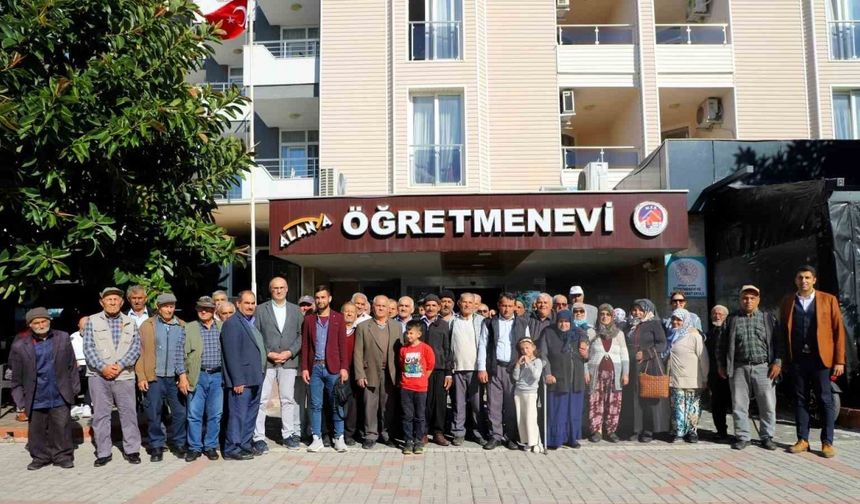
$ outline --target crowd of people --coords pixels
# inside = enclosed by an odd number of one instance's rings
[[[684,292],[672,292],[670,316],[660,320],[655,304],[646,298],[632,301],[628,313],[609,304],[589,305],[581,286],[572,286],[568,295],[541,293],[529,307],[510,293],[501,293],[493,310],[477,294],[443,291],[418,300],[356,294],[335,311],[330,288],[323,284],[294,304],[287,301],[289,285],[279,276],[269,282],[270,300],[258,305],[253,291],[242,291],[233,303],[222,290],[196,300],[196,321],[186,322],[175,316],[177,298],[169,292],[155,296],[155,313],[149,312],[143,287],[106,288],[100,292],[101,311],[80,320],[80,332],[71,336],[52,327],[49,311],[39,306],[26,312],[27,334],[14,342],[9,360],[14,399],[29,423],[30,469],[73,466],[72,408],[91,408],[96,468],[112,461],[111,416],[116,408],[122,433],[122,457],[133,465],[142,462],[138,410],[145,414],[148,460],[159,463],[167,450],[191,463],[199,458],[245,460],[268,452],[267,408],[276,386],[280,404],[280,434],[275,441],[288,448],[317,452],[328,446],[341,453],[357,443],[369,451],[378,443],[397,445],[404,454],[421,454],[427,443],[458,446],[470,439],[489,451],[498,447],[539,452],[565,446],[580,448],[580,441],[618,443],[621,439],[697,443],[703,392],[709,390],[717,439],[728,440],[727,413],[734,418],[734,450],[750,445],[749,404],[755,399],[761,422],[760,445],[775,450],[776,383],[784,374],[794,380],[798,441],[788,449],[792,454],[809,450],[809,393],[814,389],[823,418],[821,456],[834,457],[831,379],[845,372],[845,331],[836,297],[815,289],[816,269],[804,265],[795,272],[796,291],[786,296],[777,315],[759,310],[761,291],[752,284],[739,289],[739,309],[733,313],[719,304],[710,311],[710,328],[706,333],[699,318],[687,310]],[[85,405],[76,407],[82,387]],[[123,313],[124,296],[132,308]]]

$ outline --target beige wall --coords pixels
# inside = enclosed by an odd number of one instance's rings
[[[654,4],[650,1],[639,1],[637,15],[639,29],[639,68],[640,78],[639,82],[641,97],[641,113],[644,119],[641,123],[643,128],[644,152],[646,156],[653,150],[659,146],[660,140],[659,99],[657,83],[656,50],[655,21]]]

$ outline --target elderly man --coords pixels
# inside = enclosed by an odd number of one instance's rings
[[[123,301],[123,291],[115,287],[107,287],[101,291],[100,300],[102,311],[89,317],[83,331],[83,348],[87,364],[88,383],[93,405],[92,427],[96,453],[95,467],[104,466],[112,460],[111,416],[114,406],[118,412],[123,438],[123,456],[130,464],[139,464],[141,439],[138,423],[135,392],[135,365],[141,353],[139,330],[134,320],[121,312]]]
[[[440,305],[439,312],[439,317],[450,323],[454,318],[454,307],[456,300],[455,294],[450,290],[442,290],[439,295],[439,301]]]
[[[214,319],[215,304],[211,297],[203,296],[198,299],[196,306],[198,321],[189,322],[185,327],[185,364],[187,371],[189,387],[187,414],[188,451],[185,458],[185,462],[192,462],[204,454],[210,461],[219,459],[217,451],[219,441],[220,423],[223,411],[222,364],[220,337],[221,322]],[[204,439],[204,418],[206,418]]]
[[[710,312],[711,328],[708,332],[705,342],[710,362],[708,381],[712,417],[716,430],[716,438],[721,441],[728,439],[728,429],[726,416],[731,412],[731,391],[727,380],[719,376],[717,361],[717,346],[723,337],[726,319],[729,313],[727,308],[722,305],[715,305]]]
[[[447,406],[447,393],[453,383],[453,378],[451,356],[451,323],[440,316],[440,298],[433,294],[425,296],[423,305],[425,314],[421,319],[426,325],[423,342],[427,343],[433,350],[435,358],[434,367],[428,381],[426,410],[427,432],[432,438],[433,442],[441,446],[449,446],[448,442],[444,435]],[[449,314],[454,311],[449,309]]]
[[[28,336],[14,341],[10,352],[9,363],[12,374],[12,391],[16,404],[23,405],[28,415],[28,447],[32,460],[26,469],[35,470],[51,464],[67,469],[74,467],[74,446],[72,438],[70,407],[80,389],[80,381],[75,356],[68,333],[51,329],[51,318],[46,308],[37,307],[28,311],[25,316],[29,331]]]
[[[355,334],[354,363],[356,383],[364,390],[365,412],[365,437],[362,447],[369,450],[374,448],[377,441],[389,442],[388,428],[392,425],[396,404],[395,386],[398,374],[396,363],[403,333],[400,323],[388,317],[387,297],[381,295],[374,298],[373,309],[373,318],[358,325]]]
[[[238,300],[239,313],[225,321],[221,329],[221,340],[224,383],[228,391],[228,417],[223,454],[224,460],[248,460],[261,453],[255,451],[252,444],[256,421],[260,403],[260,389],[264,379],[266,364],[266,352],[263,337],[255,325],[256,297],[252,291],[246,290],[240,293]]]
[[[265,421],[268,404],[274,384],[277,383],[280,404],[282,445],[290,449],[298,449],[300,445],[300,412],[295,396],[295,384],[299,366],[299,356],[302,345],[301,336],[302,317],[298,306],[285,300],[289,289],[286,279],[274,276],[268,285],[272,300],[260,304],[256,311],[256,326],[263,336],[267,354],[266,376],[261,389],[260,408],[257,418],[254,436],[254,449],[262,454],[269,450],[265,440]]]
[[[470,293],[462,293],[458,302],[459,310],[451,325],[451,348],[453,369],[454,393],[453,407],[454,413],[452,426],[453,446],[463,445],[469,425],[472,440],[482,445],[486,442],[482,436],[480,427],[481,387],[476,374],[479,338],[483,327],[484,317],[475,313],[475,296]]]
[[[356,292],[351,296],[351,301],[356,307],[358,314],[355,324],[356,326],[362,322],[371,319],[369,302],[367,296],[360,292]]]
[[[535,341],[538,341],[541,336],[542,331],[553,323],[552,302],[552,297],[547,293],[540,293],[535,301],[535,309],[531,313],[528,319],[530,333]]]
[[[570,300],[569,301],[571,305],[575,303],[583,303],[586,311],[586,322],[592,327],[596,326],[598,310],[596,306],[585,303],[585,294],[583,289],[580,285],[575,285],[570,288],[569,293]]]
[[[389,316],[390,318],[394,318],[397,316],[398,312],[398,301],[392,298],[389,298],[388,302],[389,312]]]
[[[569,305],[567,297],[563,294],[558,294],[553,297],[553,312],[557,313],[563,310],[567,310]]]
[[[488,384],[487,397],[491,439],[484,445],[484,449],[492,450],[507,440],[506,446],[510,449],[518,449],[518,429],[514,401],[514,391],[515,383],[512,377],[513,369],[518,358],[517,345],[520,339],[531,337],[527,319],[515,316],[515,296],[510,293],[504,293],[499,296],[498,307],[498,316],[485,320],[479,339],[479,347],[477,359],[478,378],[481,383]]]
[[[170,448],[176,457],[184,459],[186,455],[186,411],[185,400],[189,390],[189,385],[185,365],[185,322],[174,316],[177,299],[172,293],[161,293],[156,299],[157,315],[148,319],[140,326],[141,355],[134,367],[139,389],[143,394],[148,424],[149,451],[151,463],[163,461],[163,454],[167,440],[166,433],[162,427],[164,404],[168,406],[170,414]]]
[[[796,270],[794,280],[797,291],[785,297],[781,305],[781,325],[784,333],[795,389],[795,409],[797,429],[797,441],[788,451],[792,453],[801,453],[809,450],[810,388],[815,390],[823,424],[821,435],[822,450],[821,455],[826,458],[833,458],[836,453],[833,443],[835,417],[830,380],[843,375],[846,361],[846,332],[838,300],[835,296],[815,289],[817,275],[814,267],[805,264]]]
[[[401,324],[402,332],[405,333],[406,329],[406,324],[412,320],[413,320],[414,306],[414,302],[412,298],[408,296],[402,296],[397,302],[397,314],[393,319]]]
[[[236,310],[236,305],[230,302],[224,302],[219,305],[216,302],[216,314],[218,319],[222,322],[224,322],[235,314]]]
[[[779,324],[775,317],[758,309],[760,301],[760,291],[755,285],[744,285],[740,290],[740,310],[728,317],[723,338],[718,346],[717,356],[718,372],[721,378],[728,379],[731,390],[736,441],[732,444],[732,449],[741,450],[750,445],[749,416],[750,394],[754,396],[758,407],[761,427],[760,436],[762,447],[768,450],[774,450],[778,447],[773,440],[776,424],[776,379],[780,376],[784,353]]]
[[[315,302],[313,296],[305,295],[300,298],[298,303],[299,309],[301,313],[302,319],[307,315],[314,312],[315,308]]]
[[[150,317],[146,304],[147,298],[147,294],[145,288],[140,285],[132,285],[126,291],[126,295],[131,307],[127,315],[134,320],[138,328]]]

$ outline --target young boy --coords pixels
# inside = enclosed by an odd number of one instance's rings
[[[429,377],[434,368],[435,362],[435,356],[432,347],[422,341],[426,327],[423,321],[418,320],[407,323],[405,336],[406,344],[400,349],[399,362],[401,370],[401,401],[403,412],[403,426],[405,442],[402,451],[403,455],[424,453],[422,439],[426,430],[425,417],[426,402]]]

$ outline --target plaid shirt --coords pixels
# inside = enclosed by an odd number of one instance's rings
[[[214,320],[208,330],[201,321],[200,326],[201,335],[203,342],[203,350],[201,360],[201,368],[208,369],[216,368],[222,366],[221,353],[220,332]]]
[[[83,349],[87,365],[99,371],[107,365],[101,357],[96,347],[93,335],[92,321],[88,320],[82,333],[83,341]],[[133,366],[139,357],[141,352],[139,331],[135,326],[135,333],[131,344],[125,355],[116,362],[124,369]],[[106,319],[111,332],[112,339],[115,349],[118,345],[120,340],[122,327],[122,318],[119,314],[115,317],[111,317],[106,315]]]
[[[733,332],[730,336],[735,339],[735,348],[734,361],[736,365],[754,362],[759,363],[764,362],[768,362],[768,351],[767,344],[765,340],[767,330],[765,324],[765,317],[762,311],[757,310],[750,315],[739,315],[736,320]]]

